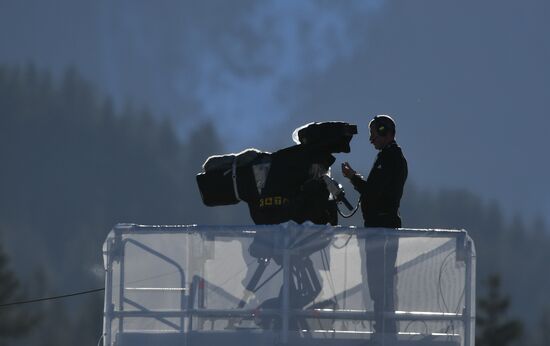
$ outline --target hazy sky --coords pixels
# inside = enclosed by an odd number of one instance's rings
[[[0,62],[16,64],[32,62],[57,74],[72,64],[122,107],[128,100],[136,104],[149,106],[155,113],[173,118],[182,136],[206,119],[213,120],[229,151],[237,151],[251,146],[266,150],[292,145],[290,135],[293,128],[311,121],[342,120],[360,124],[360,134],[352,143],[352,155],[338,155],[338,161],[347,160],[366,173],[375,155],[368,143],[366,124],[373,114],[390,113],[398,120],[398,138],[409,160],[411,179],[421,186],[434,189],[445,187],[470,189],[487,200],[496,199],[507,209],[531,215],[542,214],[550,222],[550,163],[548,159],[546,137],[550,123],[550,3],[546,0],[513,0],[459,1],[444,0],[384,1],[168,1],[0,0]]]

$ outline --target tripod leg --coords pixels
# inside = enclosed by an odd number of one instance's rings
[[[242,299],[239,302],[237,307],[240,309],[244,307],[252,294],[269,263],[269,259],[258,259],[258,266],[255,271],[251,279],[245,288]]]
[[[238,309],[242,309],[247,303],[254,291],[261,277],[265,271],[269,263],[269,259],[258,259],[258,266],[255,271],[250,281],[246,286],[242,297],[237,306]],[[230,329],[234,328],[236,324],[240,322],[243,318],[237,318],[233,317],[228,320],[228,324],[226,329]]]

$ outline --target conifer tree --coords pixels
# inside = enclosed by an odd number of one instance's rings
[[[0,345],[4,345],[6,340],[21,337],[27,334],[38,321],[37,315],[31,314],[21,306],[15,305],[6,305],[24,299],[19,281],[15,275],[8,267],[8,257],[0,246],[0,336]]]
[[[499,275],[491,275],[487,281],[488,292],[486,297],[479,299],[478,304],[477,318],[476,322],[478,329],[477,328],[476,346],[504,346],[509,345],[515,340],[519,338],[522,334],[522,326],[519,321],[506,319],[506,314],[510,304],[509,298],[501,295],[501,283]]]

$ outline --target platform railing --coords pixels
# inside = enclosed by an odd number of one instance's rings
[[[387,311],[382,314],[389,320],[413,322],[447,322],[453,324],[453,329],[438,334],[459,338],[464,346],[474,345],[475,299],[475,252],[472,241],[464,230],[408,229],[369,229],[349,227],[305,226],[290,223],[276,226],[148,226],[128,224],[119,224],[111,232],[104,245],[104,256],[106,275],[104,322],[104,345],[117,345],[117,335],[134,332],[149,332],[145,329],[126,330],[124,322],[128,320],[151,319],[168,328],[164,330],[157,327],[155,333],[179,333],[184,344],[193,346],[192,334],[200,330],[192,324],[194,319],[225,320],[232,319],[251,320],[268,317],[279,318],[281,322],[280,329],[276,330],[278,343],[287,344],[291,342],[289,333],[296,334],[296,330],[290,330],[290,320],[298,318],[321,320],[356,321],[373,321],[375,317],[373,310],[348,308],[334,309],[310,308],[293,308],[291,303],[292,259],[305,250],[302,246],[293,248],[291,244],[298,233],[321,232],[323,236],[342,235],[362,239],[365,234],[375,234],[402,239],[426,239],[447,238],[456,241],[454,252],[456,262],[464,265],[463,276],[459,281],[463,293],[458,303],[463,307],[458,311]],[[216,244],[217,239],[239,239],[252,238],[263,232],[275,232],[276,237],[272,255],[277,256],[282,267],[281,303],[279,308],[224,308],[210,307],[205,304],[207,280],[200,276],[204,273],[204,264],[194,263],[204,261],[205,257],[195,256],[197,252],[207,252],[204,247],[194,246],[191,237]],[[179,287],[129,287],[125,269],[129,264],[125,255],[129,244],[138,249],[148,258],[156,258],[159,263],[165,263],[174,269]],[[134,295],[138,292],[170,294],[179,296],[179,304],[170,308],[151,308],[126,296],[131,290]],[[154,238],[164,236],[183,238],[181,249],[185,254],[177,260],[164,253],[162,248]],[[319,332],[337,334],[344,331],[334,330],[300,330],[304,335]],[[430,258],[429,252],[418,254],[421,262]],[[454,322],[461,325],[462,334],[455,333]],[[404,330],[397,333],[404,335],[420,334]],[[170,253],[174,253],[174,244],[168,243]],[[372,332],[362,331],[367,334]]]

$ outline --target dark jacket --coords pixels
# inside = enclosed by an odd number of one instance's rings
[[[390,227],[394,228],[401,227],[401,220],[399,214],[399,208],[405,182],[407,178],[408,172],[407,162],[400,148],[394,140],[380,151],[366,181],[359,174],[352,177],[351,181],[355,188],[361,195],[360,199],[363,216],[366,227]]]

